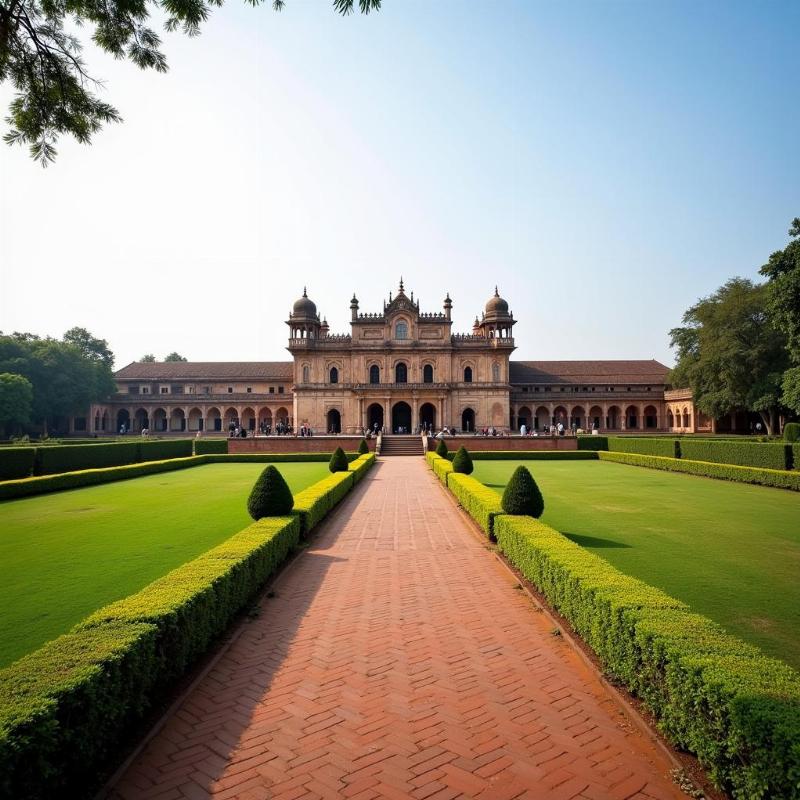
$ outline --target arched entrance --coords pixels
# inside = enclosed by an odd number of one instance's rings
[[[392,410],[392,432],[395,433],[401,432],[406,433],[411,433],[411,407],[406,403],[401,401],[394,404]]]
[[[420,408],[420,423],[426,430],[431,429],[435,430],[436,426],[436,410],[434,405],[430,403],[424,403]]]
[[[337,434],[341,432],[341,417],[340,412],[336,409],[330,409],[327,414],[327,432]]]
[[[382,404],[378,403],[372,403],[367,409],[367,425],[368,429],[374,432],[381,432],[384,426],[384,410]]]
[[[475,414],[474,410],[470,408],[465,408],[462,413],[462,423],[461,425],[462,431],[469,432],[473,432],[475,429]]]
[[[528,430],[532,428],[532,417],[530,409],[526,406],[522,406],[517,413],[516,429],[520,429],[524,424]]]
[[[135,412],[134,421],[134,427],[137,432],[140,432],[145,429],[149,429],[149,419],[147,409],[140,408]]]
[[[122,432],[124,425],[124,432],[130,432],[130,415],[128,409],[121,409],[117,415],[117,419],[116,432]]]

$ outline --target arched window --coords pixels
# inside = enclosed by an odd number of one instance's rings
[[[310,370],[308,365],[304,365],[302,371],[302,379],[303,383],[309,383],[310,375]]]
[[[395,382],[404,384],[407,383],[408,377],[407,367],[405,363],[401,362],[396,365],[395,372]]]
[[[370,384],[380,384],[380,369],[378,365],[371,365],[369,372],[369,380]]]
[[[395,338],[399,340],[404,340],[408,338],[408,326],[406,322],[401,321],[396,324],[395,331]]]
[[[330,369],[330,384],[334,384],[338,383],[338,370],[335,366]]]
[[[423,367],[423,383],[433,383],[433,365],[428,364]]]
[[[492,376],[493,382],[500,382],[500,367],[498,363],[494,363],[492,367]]]
[[[464,382],[471,383],[473,378],[472,368],[468,366],[464,370]]]

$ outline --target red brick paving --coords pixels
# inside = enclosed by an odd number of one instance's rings
[[[204,798],[278,799],[343,798],[411,798],[422,800],[461,798],[560,800],[660,800],[685,797],[669,779],[670,763],[651,741],[630,724],[596,676],[564,641],[551,635],[551,625],[474,534],[419,457],[382,460],[336,512],[310,547],[278,580],[276,598],[263,600],[261,616],[245,624],[243,631],[121,777],[109,795],[116,800]]]

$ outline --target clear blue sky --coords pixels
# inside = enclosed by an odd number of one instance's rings
[[[517,317],[517,359],[657,358],[671,364],[667,333],[688,306],[735,274],[754,277],[770,252],[785,245],[790,218],[800,215],[799,3],[563,3],[385,0],[381,13],[340,18],[327,0],[288,0],[284,13],[233,2],[214,12],[199,39],[165,36],[171,72],[149,75],[90,51],[87,59],[126,121],[99,134],[90,149],[63,141],[58,164],[43,172],[19,150],[0,146],[0,329],[56,334],[77,323],[110,340],[120,366],[148,351],[161,356],[174,349],[195,360],[287,359],[285,317],[304,284],[335,331],[347,331],[349,297],[356,290],[363,310],[376,310],[401,273],[427,310],[437,310],[449,290],[458,330],[467,330],[497,283]],[[3,107],[11,92],[0,88]]]

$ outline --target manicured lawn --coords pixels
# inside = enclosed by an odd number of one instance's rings
[[[250,522],[245,501],[257,476],[267,465],[238,463],[209,465],[86,488],[0,503],[0,563],[4,569],[0,586],[0,668],[64,632],[99,607],[137,591],[163,574],[218,544]],[[295,493],[329,474],[326,462],[276,464]]]
[[[731,632],[800,669],[800,495],[792,492],[600,462],[476,461],[473,476],[501,493],[513,470],[522,462],[530,469],[542,489],[546,506],[543,520],[625,572],[662,589],[725,626]]]

